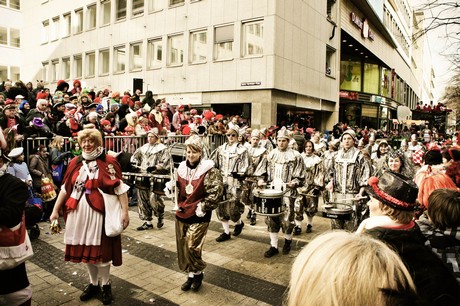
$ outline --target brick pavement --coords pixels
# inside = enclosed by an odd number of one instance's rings
[[[292,252],[288,255],[279,255],[267,259],[262,256],[270,244],[263,218],[259,216],[256,226],[246,224],[241,235],[223,243],[218,243],[214,240],[221,234],[222,227],[213,214],[203,252],[203,258],[209,264],[205,270],[204,284],[199,292],[183,292],[180,288],[186,277],[177,267],[174,222],[174,214],[169,210],[165,213],[165,224],[163,228],[139,232],[134,229],[143,223],[138,218],[136,207],[131,207],[130,212],[131,224],[122,236],[124,264],[120,267],[112,267],[111,276],[114,299],[113,305],[199,305],[205,303],[209,305],[281,305],[284,293],[289,281],[290,268],[296,256],[303,246],[315,236],[329,229],[329,220],[316,216],[313,233],[294,236]],[[50,235],[46,223],[40,223],[41,231],[40,237],[32,242],[34,247],[35,255],[27,264],[28,274],[34,291],[32,305],[101,305],[101,300],[93,300],[83,303],[79,301],[79,296],[88,282],[88,278],[85,265],[63,262],[63,234]],[[172,202],[166,201],[167,210],[172,208]],[[285,243],[280,234],[280,247]]]

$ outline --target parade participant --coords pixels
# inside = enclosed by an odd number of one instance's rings
[[[261,146],[266,148],[267,152],[270,152],[272,149],[273,151],[274,146],[268,134],[269,133],[267,128],[264,128],[260,130],[260,144]]]
[[[340,138],[342,147],[332,161],[329,176],[329,182],[327,186],[327,189],[333,192],[333,198],[334,202],[341,201],[354,198],[356,202],[356,211],[357,217],[361,215],[362,205],[359,200],[364,197],[365,187],[367,184],[368,179],[372,173],[372,167],[370,161],[366,159],[362,153],[354,146],[355,142],[355,132],[349,128],[343,132]],[[335,222],[335,226],[344,229],[346,224],[344,220],[332,220]]]
[[[258,129],[254,129],[251,133],[251,138],[248,146],[247,146],[249,155],[251,159],[251,165],[249,173],[250,177],[246,178],[242,196],[243,201],[248,207],[248,212],[247,217],[250,221],[250,225],[256,225],[256,214],[253,201],[253,190],[256,186],[256,182],[261,176],[264,172],[263,168],[266,163],[266,159],[268,153],[266,149],[260,145],[260,132]]]
[[[377,151],[373,154],[371,156],[372,163],[374,170],[375,171],[379,171],[384,165],[387,159],[387,152],[388,154],[390,148],[389,147],[388,143],[386,141],[382,141],[378,144]]]
[[[375,176],[379,177],[381,175],[386,171],[390,171],[395,173],[399,173],[411,179],[414,177],[414,173],[413,169],[408,161],[405,157],[404,153],[400,150],[395,150],[397,151],[392,151],[387,154],[385,162],[380,169],[375,172]]]
[[[171,124],[174,129],[176,132],[181,130],[181,122],[185,120],[185,117],[184,112],[185,108],[183,105],[179,105],[178,107],[177,105],[176,111],[173,116]]]
[[[295,222],[294,235],[298,235],[302,233],[301,224],[304,218],[302,214],[306,213],[307,217],[307,222],[306,233],[311,233],[313,224],[313,218],[316,214],[318,210],[318,197],[321,191],[324,187],[324,171],[322,159],[314,153],[314,143],[310,140],[306,140],[304,147],[304,152],[300,153],[304,164],[304,177],[303,187],[299,188],[299,195],[296,199],[295,206]]]
[[[332,172],[331,167],[332,167],[332,163],[338,151],[340,145],[340,141],[337,139],[333,140],[328,141],[328,150],[324,153],[323,160],[324,182],[326,186],[328,182],[329,184],[329,179],[330,179],[328,174]],[[329,202],[331,197],[330,196],[331,192],[325,189],[323,191],[323,199],[325,203]]]
[[[313,135],[312,139],[314,146],[314,152],[315,152],[320,156],[322,156],[326,150],[326,145],[323,140],[322,142],[321,136],[319,132],[317,132]],[[304,143],[304,147],[305,149],[305,145]]]
[[[87,129],[78,132],[78,141],[83,150],[82,155],[71,160],[65,175],[62,186],[52,213],[50,217],[51,222],[58,220],[61,207],[63,210],[66,227],[64,236],[65,248],[65,261],[77,263],[86,263],[90,279],[90,283],[80,296],[80,301],[86,301],[98,295],[101,290],[97,279],[101,278],[103,304],[108,305],[113,301],[110,278],[110,265],[118,266],[122,265],[122,257],[121,236],[108,237],[104,229],[106,204],[102,193],[116,195],[121,204],[123,229],[129,225],[128,203],[127,192],[129,187],[123,183],[120,165],[115,158],[104,153],[101,133],[95,129]]]
[[[302,158],[299,152],[288,148],[289,140],[288,132],[284,126],[278,131],[277,138],[277,148],[273,149],[268,155],[265,169],[267,177],[267,182],[271,188],[281,191],[285,190],[282,200],[285,207],[284,213],[278,216],[274,216],[266,217],[266,222],[270,237],[270,247],[263,255],[268,258],[279,253],[278,248],[278,234],[281,228],[284,234],[285,240],[283,248],[283,254],[287,254],[291,251],[292,234],[294,226],[294,199],[297,195],[296,187],[299,187],[304,177],[304,170]],[[262,186],[265,184],[264,180],[259,180],[257,185]]]
[[[408,146],[408,150],[412,152],[413,153],[421,149],[422,149],[422,145],[418,142],[417,136],[416,134],[412,134],[411,137],[410,142]]]
[[[28,240],[31,248],[29,237],[28,239],[23,219],[25,204],[29,195],[26,184],[19,179],[7,173],[5,161],[0,155],[0,263],[3,268],[4,261],[11,259],[18,259],[21,244],[27,245]],[[15,305],[26,306],[31,305],[32,293],[32,288],[28,279],[24,261],[17,266],[0,270],[0,304],[2,301],[7,305]]]
[[[383,241],[397,252],[413,277],[417,292],[426,305],[457,305],[460,298],[460,287],[452,273],[432,251],[425,246],[425,238],[414,221],[414,212],[418,189],[413,181],[397,173],[385,172],[380,178],[374,177],[369,178],[369,185],[366,190],[372,199],[368,202],[370,217],[362,222],[357,230],[357,234],[366,234]]]
[[[166,146],[158,141],[158,129],[154,128],[148,132],[147,138],[148,142],[134,152],[131,158],[131,162],[134,168],[138,170],[140,174],[144,174],[146,176],[136,176],[135,186],[138,192],[138,210],[140,219],[145,223],[137,228],[138,231],[153,229],[152,220],[152,212],[158,219],[157,228],[163,227],[164,210],[165,206],[164,202],[160,195],[153,193],[151,202],[150,188],[151,186],[149,174],[153,173],[169,173],[170,156]]]
[[[247,173],[251,163],[249,154],[247,148],[237,142],[238,132],[235,127],[227,130],[227,143],[220,146],[212,153],[211,158],[214,162],[216,167],[221,171],[225,188],[226,201],[220,204],[216,211],[218,217],[222,224],[224,232],[215,240],[221,242],[231,239],[230,233],[229,220],[233,221],[236,224],[232,235],[237,236],[242,232],[244,225],[240,215],[244,212],[244,204],[241,203],[241,180]]]
[[[203,279],[203,271],[206,265],[202,258],[202,252],[203,246],[211,219],[212,211],[218,206],[223,194],[224,187],[222,177],[220,171],[214,168],[214,162],[210,160],[202,160],[202,147],[200,142],[196,143],[189,143],[186,147],[186,161],[181,162],[177,170],[178,208],[176,211],[176,238],[178,262],[179,268],[188,274],[186,282],[180,287],[184,291],[191,289],[196,292],[201,286]]]
[[[376,138],[375,133],[371,133],[369,137],[369,141],[366,147],[364,148],[368,150],[370,156],[372,156],[378,149],[378,145],[376,143]]]
[[[291,269],[291,276],[287,298],[286,306],[327,306],[350,305],[417,305],[415,286],[409,272],[400,258],[394,251],[383,243],[370,237],[357,235],[341,231],[335,231],[326,233],[312,240],[298,255]]]

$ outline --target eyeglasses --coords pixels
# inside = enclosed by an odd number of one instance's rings
[[[237,137],[237,135],[235,134],[227,134],[227,137]]]

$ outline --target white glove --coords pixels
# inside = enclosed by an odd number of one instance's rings
[[[175,187],[172,180],[167,182],[166,182],[164,190],[166,198],[173,198],[174,196],[174,189]]]
[[[204,204],[200,202],[200,203],[197,204],[196,212],[196,216],[200,217],[204,217],[206,213],[203,211],[204,205]]]

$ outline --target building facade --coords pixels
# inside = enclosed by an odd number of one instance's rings
[[[53,92],[58,80],[65,80],[72,86],[73,80],[80,80],[84,87],[117,91],[140,89],[144,92],[150,90],[158,97],[164,97],[172,104],[190,104],[196,107],[210,107],[222,114],[238,114],[249,118],[253,127],[298,123],[322,130],[329,129],[339,120],[354,125],[381,128],[397,117],[398,106],[414,107],[423,93],[423,80],[426,70],[418,58],[424,51],[412,52],[412,38],[413,14],[406,0],[314,0],[84,0],[78,1],[56,0],[0,0],[0,10],[8,10],[8,17],[0,23],[8,25],[6,32],[12,60],[0,59],[0,74],[26,81],[43,80]]]

